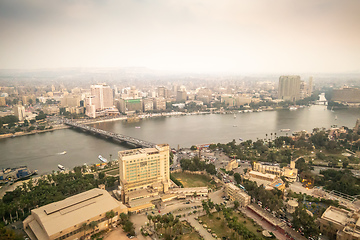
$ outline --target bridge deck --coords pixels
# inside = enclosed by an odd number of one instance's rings
[[[146,141],[128,136],[111,132],[104,130],[92,127],[82,124],[71,121],[64,121],[64,125],[65,124],[69,126],[81,129],[85,131],[86,131],[98,134],[108,138],[112,138],[116,140],[132,144],[140,147],[149,148],[154,147],[156,144]]]

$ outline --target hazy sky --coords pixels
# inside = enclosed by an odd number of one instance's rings
[[[288,73],[311,72],[337,72],[360,71],[360,0],[92,0],[0,0],[0,68],[116,67],[139,66],[164,70],[207,72],[265,73],[281,72]]]

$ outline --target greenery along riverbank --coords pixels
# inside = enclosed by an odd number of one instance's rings
[[[105,174],[85,174],[85,167],[75,167],[74,172],[64,173],[54,173],[40,177],[35,183],[32,179],[28,182],[23,182],[23,184],[11,192],[7,192],[0,201],[0,220],[6,224],[18,220],[23,220],[30,214],[30,210],[39,207],[46,205],[53,202],[59,201],[71,196],[91,189],[96,187],[100,184],[105,184],[106,187],[112,187],[117,179],[110,176],[105,176]]]

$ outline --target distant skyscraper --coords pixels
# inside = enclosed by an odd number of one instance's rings
[[[20,120],[18,121],[23,121],[25,117],[25,110],[24,106],[18,105],[16,105],[13,110],[14,110],[14,115]]]
[[[300,76],[292,75],[288,76],[280,76],[279,81],[278,94],[278,98],[287,101],[295,101],[299,99],[300,99],[300,82],[301,84]]]
[[[308,96],[311,96],[312,95],[313,87],[313,77],[311,76],[309,77],[308,92]]]
[[[104,109],[113,107],[113,92],[109,85],[103,84],[98,84],[96,85],[91,85],[91,95],[95,97],[94,100],[95,109],[98,110],[102,110]]]

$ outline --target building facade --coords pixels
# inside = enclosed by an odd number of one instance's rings
[[[101,110],[108,108],[112,108],[113,106],[113,92],[109,85],[103,84],[98,84],[96,85],[91,85],[91,95],[94,96],[94,100],[93,103],[95,106],[96,111]]]
[[[278,93],[278,98],[287,101],[292,101],[292,102],[296,101],[300,99],[300,87],[301,83],[300,76],[292,75],[288,76],[280,76],[279,80]]]
[[[122,201],[128,203],[133,200],[140,199],[146,197],[145,195],[153,195],[159,192],[167,193],[170,184],[169,157],[169,153],[170,149],[168,144],[161,144],[154,147],[155,148],[136,149],[121,151],[118,152],[119,163],[120,181]]]
[[[334,89],[333,91],[333,95],[331,100],[334,101],[345,103],[360,103],[360,89],[356,88],[344,88],[340,89]]]
[[[53,203],[31,210],[31,215],[26,218],[23,222],[23,226],[25,231],[31,240],[62,240],[79,239],[85,235],[86,237],[95,233],[109,228],[108,223],[110,219],[106,218],[106,213],[112,211],[115,213],[114,218],[110,220],[113,222],[118,220],[120,213],[127,213],[127,207],[115,199],[105,190],[96,188],[65,199],[61,201]],[[84,229],[84,224],[88,225],[92,222],[96,222],[97,227]]]
[[[332,206],[328,207],[319,220],[320,230],[321,233],[326,236],[331,240],[360,240],[360,212],[352,212],[342,209],[337,208]]]
[[[231,183],[227,183],[225,186],[225,194],[233,201],[238,201],[240,205],[240,207],[245,207],[250,204],[251,197],[246,193],[242,190],[233,184]]]
[[[19,121],[23,121],[25,118],[25,107],[21,105],[17,105],[13,108],[14,114],[19,120]]]

